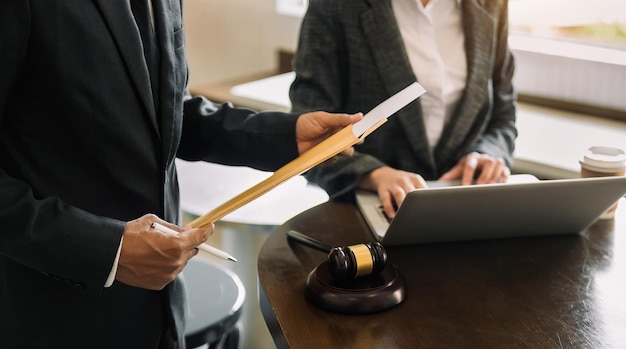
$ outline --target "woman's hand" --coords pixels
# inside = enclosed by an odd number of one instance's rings
[[[472,152],[463,157],[455,166],[439,178],[440,181],[445,181],[461,178],[461,185],[480,184],[486,184],[502,182],[506,182],[511,172],[502,159],[497,159],[485,154],[480,154],[476,152]]]
[[[405,198],[408,192],[415,189],[427,187],[426,183],[421,175],[415,173],[399,170],[386,166],[371,171],[363,176],[358,187],[377,192],[382,203],[386,215],[390,218],[395,217],[396,211]]]

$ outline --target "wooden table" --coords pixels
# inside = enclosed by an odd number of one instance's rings
[[[362,315],[348,315],[326,311],[308,302],[304,296],[307,274],[326,259],[327,254],[287,240],[286,232],[292,229],[316,238],[332,246],[342,246],[371,241],[367,226],[357,209],[351,204],[324,203],[295,216],[277,229],[264,243],[258,259],[259,295],[261,310],[278,348],[583,348],[626,348],[626,202],[621,202],[615,221],[598,221],[580,235],[513,239],[424,245],[387,248],[389,260],[402,274],[406,282],[407,298],[396,307],[377,313]]]
[[[257,74],[213,83],[190,86],[189,90],[192,95],[201,95],[206,97],[213,102],[219,103],[232,102],[233,96],[230,90],[235,86],[275,75],[277,72],[263,72]]]

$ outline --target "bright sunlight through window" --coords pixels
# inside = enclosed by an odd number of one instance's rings
[[[597,46],[626,50],[626,1],[622,0],[510,0],[509,7],[509,15],[512,32],[529,34],[533,36],[566,40]]]

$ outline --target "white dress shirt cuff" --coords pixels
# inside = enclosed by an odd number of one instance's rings
[[[109,275],[105,283],[104,287],[106,288],[112,286],[113,283],[115,279],[117,269],[120,256],[122,243],[123,241],[123,236],[121,240],[120,239],[120,244],[111,270]]]

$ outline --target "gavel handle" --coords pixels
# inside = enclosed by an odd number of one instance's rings
[[[291,230],[287,232],[288,239],[289,238],[296,240],[296,241],[308,246],[319,250],[328,253],[331,251],[332,247],[321,242],[315,239],[294,230]]]

